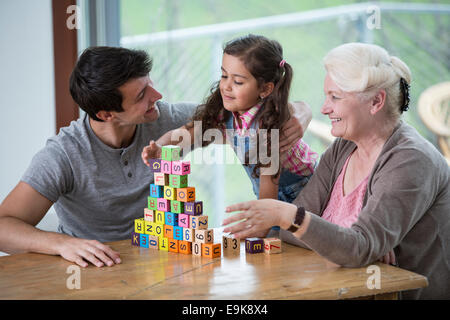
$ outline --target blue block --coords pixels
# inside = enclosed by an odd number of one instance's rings
[[[141,234],[140,237],[140,247],[149,248],[149,235],[145,234]]]
[[[162,198],[163,196],[163,186],[156,185],[154,184],[150,184],[150,197],[157,198]]]
[[[165,224],[173,226],[178,226],[178,214],[176,213],[169,212],[165,212]]]
[[[178,226],[174,226],[173,229],[173,237],[174,239],[183,241],[183,228]]]

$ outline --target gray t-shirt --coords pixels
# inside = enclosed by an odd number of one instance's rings
[[[185,103],[171,104],[160,101],[156,103],[161,115],[156,121],[138,125],[133,142],[127,148],[115,149],[104,144],[93,132],[87,115],[76,121],[72,121],[69,126],[61,129],[58,135],[48,139],[46,146],[35,155],[21,180],[28,184],[53,203],[59,219],[59,232],[81,238],[94,239],[102,242],[129,239],[134,226],[134,219],[143,217],[149,191],[149,184],[153,182],[153,176],[141,159],[141,152],[151,139],[155,140],[168,131],[186,124],[193,114],[196,104]]]

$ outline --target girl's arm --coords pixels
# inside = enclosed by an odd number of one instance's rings
[[[275,180],[272,175],[265,175],[261,174],[260,177],[260,184],[259,199],[273,199],[277,200],[278,198],[278,190],[279,184],[278,186],[280,174]],[[268,229],[263,231],[259,234],[258,234],[254,236],[262,237],[266,237],[270,230],[270,228]]]

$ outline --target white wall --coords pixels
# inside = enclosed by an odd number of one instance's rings
[[[33,155],[44,146],[47,138],[55,134],[54,72],[53,61],[53,45],[51,0],[0,0],[0,169],[0,203],[17,183],[28,166]],[[53,230],[57,224],[56,216],[52,208],[49,213],[38,226],[42,229]]]

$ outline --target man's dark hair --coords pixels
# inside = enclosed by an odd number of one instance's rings
[[[93,119],[99,121],[103,121],[96,117],[96,113],[102,110],[107,111],[115,111],[119,112],[124,111],[122,105],[123,98],[118,88],[131,79],[139,78],[148,75],[152,67],[152,60],[146,52],[141,50],[134,50],[116,47],[89,47],[81,55],[70,77],[70,92],[75,102]]]

